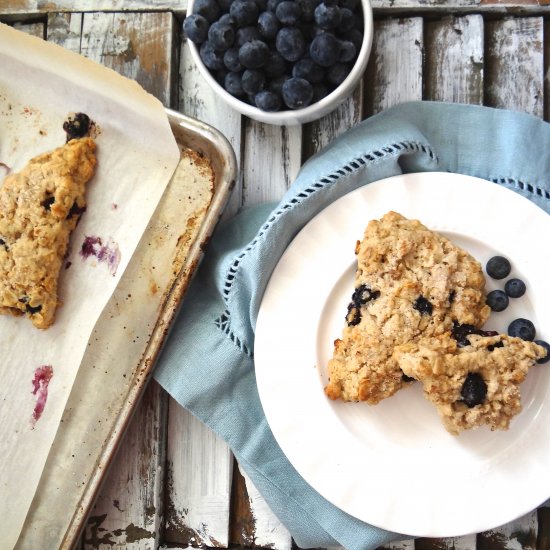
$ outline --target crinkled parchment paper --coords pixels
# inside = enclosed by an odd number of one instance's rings
[[[96,173],[87,190],[87,209],[71,238],[70,251],[60,277],[60,306],[54,325],[43,331],[35,328],[27,318],[0,315],[0,519],[0,545],[4,550],[14,547],[27,513],[93,327],[119,280],[179,160],[179,152],[161,104],[136,84],[84,58],[0,24],[0,185],[8,171],[18,171],[34,156],[62,145],[67,138],[62,126],[70,114],[85,112],[96,124],[98,165]],[[82,246],[86,239],[89,244],[86,254],[82,255]]]

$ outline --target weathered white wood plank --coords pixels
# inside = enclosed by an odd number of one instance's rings
[[[363,80],[361,80],[352,94],[339,106],[332,112],[323,117],[319,120],[308,124],[304,129],[304,161],[313,154],[318,151],[348,129],[359,123],[363,117],[363,99],[364,87]]]
[[[302,139],[302,126],[274,126],[247,119],[245,134],[243,170],[243,190],[242,203],[244,207],[279,200],[295,179],[301,165]]]
[[[484,45],[484,24],[482,15],[470,15],[462,17],[446,17],[440,20],[426,23],[426,52],[425,97],[430,100],[480,104],[483,104],[483,67]]]
[[[0,14],[16,14],[41,13],[52,11],[149,11],[172,10],[182,12],[187,9],[187,0],[59,0],[55,1],[41,0],[4,0],[0,5]],[[539,13],[549,4],[549,0],[394,0],[390,3],[385,0],[371,0],[374,9],[386,13],[397,13],[429,10],[433,12],[454,13],[474,12],[502,13],[506,12],[531,13]]]
[[[544,113],[543,88],[544,71],[543,58],[543,20],[540,16],[535,18],[506,18],[502,20],[489,21],[486,23],[487,35],[486,65],[487,69],[486,80],[488,84],[486,88],[486,103],[491,106],[518,110],[542,117]]]
[[[485,550],[535,550],[539,547],[537,545],[538,525],[537,510],[525,515],[520,518],[501,527],[487,531],[478,535],[478,544]]]
[[[228,546],[232,456],[228,447],[225,443],[190,414],[182,409],[175,401],[170,400],[168,429],[167,464],[167,491],[165,535],[165,542],[197,546],[224,547]]]
[[[421,538],[411,541],[414,545],[414,550],[476,550],[477,538],[475,534],[460,537],[438,538]]]
[[[371,56],[365,82],[367,107],[366,114],[374,114],[399,103],[406,101],[422,99],[423,55],[423,19],[417,17],[400,19],[384,19],[375,21],[375,31]]]
[[[391,542],[381,547],[387,550],[415,550],[415,541],[412,539],[407,539],[407,540]]]
[[[45,24],[42,22],[32,22],[28,23],[24,22],[17,22],[12,25],[16,29],[31,35],[41,38],[45,38]]]
[[[223,217],[234,215],[242,205],[242,173],[240,169],[242,163],[241,126],[241,115],[231,108],[214,93],[198,70],[192,58],[188,45],[184,42],[181,49],[180,60],[179,100],[179,110],[183,113],[205,122],[219,130],[230,142],[236,154],[239,171],[235,187]]]
[[[55,43],[67,49],[76,53],[80,53],[81,36],[83,13],[60,13],[56,12],[48,14],[47,27],[47,40]]]
[[[166,419],[166,394],[158,384],[151,381],[139,405],[125,438],[107,475],[101,492],[94,506],[86,525],[83,540],[83,549],[88,550],[102,550],[115,546],[122,547],[128,550],[152,550],[158,547],[162,525],[162,516],[165,456],[164,452]]]
[[[143,88],[154,95],[166,106],[170,106],[174,91],[172,85],[175,80],[172,58],[175,25],[173,15],[167,11],[157,13],[98,13],[86,14],[83,21],[81,45],[81,53],[122,74],[139,82]]]
[[[292,539],[290,533],[273,513],[264,499],[258,491],[244,471],[240,469],[241,474],[244,478],[249,501],[251,515],[251,519],[254,530],[253,546],[261,548],[269,548],[272,550],[290,550],[292,547]]]
[[[212,546],[227,546],[228,542],[230,503],[230,491],[232,475],[233,458],[227,445],[171,398],[169,404],[169,443],[167,449],[168,479],[166,499],[166,542],[186,545],[202,543]],[[179,100],[178,108],[182,113],[206,122],[221,131],[228,139],[236,152],[237,160],[240,165],[241,133],[241,115],[227,106],[213,93],[193,62],[188,45],[184,42],[181,47],[180,58]],[[239,208],[241,200],[241,180],[238,178],[233,196],[233,213]]]

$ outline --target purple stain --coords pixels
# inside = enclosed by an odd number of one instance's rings
[[[81,248],[80,253],[84,260],[94,256],[100,262],[106,263],[109,270],[113,277],[115,276],[121,257],[120,250],[116,242],[110,241],[105,245],[100,237],[92,236],[86,236]]]
[[[49,365],[43,365],[35,370],[32,382],[33,387],[32,394],[36,396],[36,403],[33,411],[32,420],[32,428],[36,423],[41,417],[46,405],[48,394],[48,389],[49,383],[53,375],[53,368]]]

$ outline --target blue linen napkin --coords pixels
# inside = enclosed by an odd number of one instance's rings
[[[358,187],[383,178],[409,172],[446,171],[481,177],[513,190],[550,212],[550,125],[530,115],[484,107],[430,102],[414,102],[400,105],[368,119],[338,138],[304,165],[295,182],[277,205],[265,205],[245,210],[215,232],[208,251],[183,303],[181,311],[155,371],[155,378],[177,401],[227,441],[239,462],[300,547],[322,547],[340,545],[350,550],[372,549],[388,541],[405,537],[369,525],[346,514],[325,500],[298,475],[275,441],[262,410],[256,386],[253,357],[255,324],[264,289],[278,260],[296,233],[315,215],[336,199]]]

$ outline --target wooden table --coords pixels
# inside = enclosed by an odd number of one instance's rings
[[[303,162],[339,134],[368,116],[402,101],[420,99],[473,103],[520,110],[548,120],[550,116],[550,84],[547,77],[550,55],[550,1],[520,0],[509,3],[497,0],[373,0],[375,31],[371,61],[362,83],[346,103],[322,120],[299,127],[272,127],[243,118],[216,100],[194,66],[180,31],[185,14],[186,0],[0,0],[0,20],[94,59],[139,82],[166,105],[209,123],[226,134],[236,152],[241,172],[226,215],[234,214],[240,207],[279,199],[294,179]],[[287,550],[294,545],[288,532],[275,518],[248,479],[242,475],[227,446],[167,396],[154,381],[149,386],[105,482],[82,537],[81,546],[87,550],[115,548],[139,549],[242,546]],[[386,546],[395,549],[550,549],[550,508],[540,508],[512,523],[487,532],[458,538],[409,540]]]

